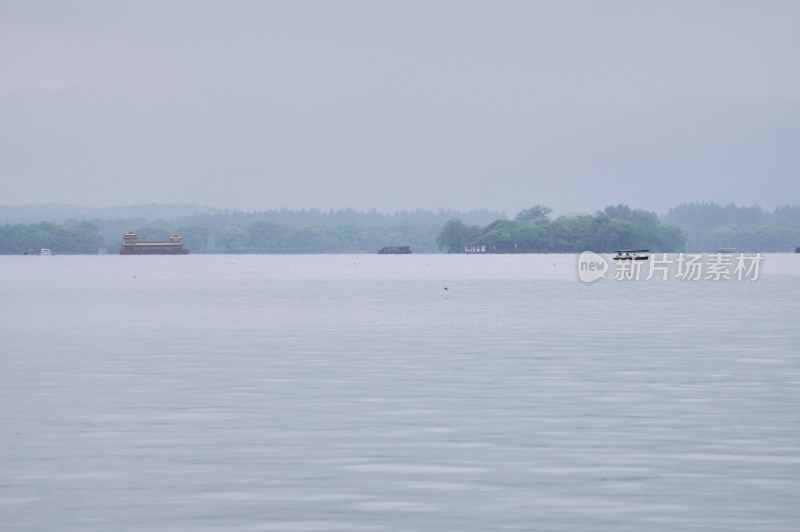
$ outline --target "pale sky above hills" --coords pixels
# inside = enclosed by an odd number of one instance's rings
[[[353,207],[358,209],[485,208],[512,211],[540,202],[560,212],[592,211],[621,202],[662,212],[678,203],[699,200],[772,206],[800,199],[800,2],[697,1],[693,2],[375,1],[221,2],[46,2],[1,0],[0,5],[0,204],[62,202],[96,206],[139,203],[195,203],[240,209]]]

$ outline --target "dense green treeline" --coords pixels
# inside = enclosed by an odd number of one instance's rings
[[[260,220],[246,226],[232,225],[219,228],[212,242],[212,233],[208,228],[200,226],[133,227],[143,241],[164,241],[169,236],[176,233],[183,236],[185,247],[193,253],[204,252],[243,253],[372,253],[386,245],[409,245],[415,252],[436,252],[435,239],[441,228],[441,224],[415,224],[408,222],[391,225],[375,226],[362,226],[354,224],[331,226],[306,226],[295,228],[269,220]],[[104,248],[105,244],[95,225],[87,221],[70,227],[44,222],[37,224],[10,224],[0,225],[0,254],[39,253],[40,249],[47,248],[58,254],[83,253],[94,254]],[[118,253],[121,241],[121,231],[113,243],[107,246],[109,252]]]
[[[733,202],[723,206],[712,202],[694,202],[679,205],[670,209],[664,219],[668,222],[685,225],[699,229],[712,229],[719,226],[730,225],[742,226],[765,225],[800,225],[800,204],[788,204],[776,207],[771,213],[758,206],[751,207],[736,206]]]
[[[247,228],[256,222],[271,221],[293,229],[300,229],[304,227],[318,227],[330,232],[331,241],[340,240],[341,227],[401,227],[405,224],[432,226],[440,226],[448,219],[458,217],[473,223],[487,223],[494,219],[505,216],[503,212],[484,210],[458,211],[440,209],[436,211],[421,210],[399,211],[389,214],[372,211],[365,212],[348,209],[324,211],[316,209],[293,211],[286,209],[244,212],[238,211],[199,212],[171,218],[158,218],[134,217],[105,219],[91,218],[91,222],[97,226],[105,241],[110,245],[116,245],[122,233],[136,228],[150,240],[158,240],[176,232],[186,236],[190,228],[204,228],[208,233],[206,240],[213,243],[215,234],[223,228],[233,226]],[[206,250],[206,245],[185,239],[187,249]],[[82,222],[73,217],[64,221],[65,225],[75,225]],[[436,248],[433,238],[425,247],[433,252]],[[161,230],[155,235],[146,228]],[[364,239],[353,236],[356,242]],[[297,233],[302,237],[308,231]]]
[[[552,209],[539,205],[523,210],[510,220],[501,213],[486,211],[407,211],[390,215],[352,210],[316,211],[200,212],[169,219],[134,218],[90,221],[69,219],[61,225],[49,222],[0,225],[0,253],[19,253],[47,248],[57,253],[95,253],[104,246],[111,253],[118,252],[122,233],[135,229],[145,241],[161,241],[176,233],[183,235],[185,246],[193,253],[372,253],[385,245],[408,245],[417,253],[444,251],[462,253],[472,244],[472,251],[494,252],[577,252],[585,250],[606,251],[630,248],[648,248],[657,252],[679,251],[712,252],[722,248],[735,248],[740,251],[767,252],[793,251],[800,243],[800,205],[786,205],[769,212],[757,207],[722,206],[712,203],[694,203],[676,206],[662,219],[652,212],[621,205],[607,207],[593,215],[561,216],[552,220]]]
[[[415,252],[436,252],[435,239],[441,228],[441,224],[415,224],[408,222],[393,225],[369,226],[350,224],[327,227],[309,225],[296,228],[270,220],[259,220],[247,225],[230,225],[219,228],[216,232],[212,243],[209,229],[200,226],[180,227],[171,226],[159,228],[147,227],[135,228],[142,240],[151,241],[165,240],[168,236],[176,233],[183,236],[186,248],[194,252],[212,251],[228,253],[371,253],[386,245],[409,245]]]
[[[329,226],[306,226],[295,228],[270,220],[259,220],[247,226],[234,225],[221,228],[216,234],[216,249],[230,252],[285,253],[324,253],[328,252],[363,253],[373,253],[385,245],[408,245],[416,252],[435,252],[435,238],[441,228],[441,224],[416,224],[408,222],[393,225],[373,226],[363,226],[352,224]]]
[[[448,221],[437,238],[439,248],[450,253],[479,252],[501,253],[560,252],[577,252],[588,250],[599,252],[607,252],[619,249],[633,249],[646,248],[654,251],[669,252],[683,250],[687,239],[679,228],[661,223],[655,213],[638,209],[632,209],[626,205],[610,206],[594,215],[563,216],[551,221],[548,217],[552,211],[547,207],[538,205],[522,211],[512,220],[499,219],[484,227],[469,225],[458,219]]]
[[[232,225],[247,226],[257,221],[268,220],[293,228],[312,226],[326,227],[355,225],[364,226],[392,226],[404,223],[423,224],[440,224],[455,216],[461,217],[474,223],[487,223],[493,219],[505,216],[503,212],[486,210],[456,211],[441,209],[435,211],[418,209],[405,211],[396,211],[390,214],[376,211],[359,211],[349,208],[347,209],[325,211],[317,209],[307,209],[296,211],[285,209],[245,212],[237,211],[226,211],[214,214],[203,214],[175,219],[174,222],[184,225],[201,225],[215,230],[219,228]]]
[[[759,225],[747,226],[731,225],[719,226],[712,229],[696,230],[689,227],[681,228],[687,236],[688,249],[703,251],[716,251],[723,248],[733,248],[740,252],[790,252],[800,245],[800,226],[785,224],[783,225]]]
[[[97,253],[99,249],[103,247],[103,239],[95,225],[86,222],[70,227],[66,227],[47,222],[43,222],[36,224],[10,224],[0,225],[0,253],[19,253],[28,252],[39,253],[43,247],[57,253],[74,253],[78,254],[91,253]]]
[[[785,252],[794,250],[800,243],[800,204],[788,204],[775,208],[771,213],[759,207],[737,206],[731,203],[724,206],[709,202],[678,205],[670,210],[665,220],[678,226],[687,235],[687,249],[694,251],[715,251],[721,248],[733,248],[743,252]]]

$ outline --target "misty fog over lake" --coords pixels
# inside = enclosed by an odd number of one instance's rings
[[[193,1],[3,0],[0,8],[0,529],[17,532],[378,531],[486,531],[490,530],[795,532],[800,526],[800,333],[800,1],[700,0],[692,2],[479,0]]]

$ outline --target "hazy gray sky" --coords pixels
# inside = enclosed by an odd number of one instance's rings
[[[800,199],[800,2],[675,1],[587,2],[488,1],[82,2],[0,1],[0,204],[67,202],[95,206],[149,202],[193,202],[238,209],[332,207],[389,210],[422,207],[517,209],[541,202],[560,212],[593,211],[619,201],[661,212],[678,203],[699,200],[771,206]]]

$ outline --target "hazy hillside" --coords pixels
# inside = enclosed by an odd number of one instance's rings
[[[129,230],[143,231],[147,239],[162,239],[175,232],[182,233],[195,250],[206,250],[214,240],[219,229],[233,226],[248,227],[258,222],[267,221],[288,231],[312,227],[326,229],[347,227],[346,233],[369,230],[369,239],[356,244],[359,251],[369,250],[386,244],[386,240],[413,243],[418,250],[436,251],[435,236],[446,221],[455,218],[463,219],[472,224],[486,224],[493,220],[507,216],[502,212],[485,210],[459,211],[440,209],[435,211],[417,210],[382,213],[374,210],[366,212],[349,209],[322,211],[316,209],[292,210],[284,209],[264,211],[230,211],[205,206],[160,204],[117,206],[102,208],[93,208],[59,204],[0,207],[0,223],[17,224],[37,224],[41,222],[60,224],[72,229],[88,221],[98,231],[106,245],[113,248],[118,245],[122,234]],[[332,242],[342,240],[337,236],[326,239]],[[199,233],[205,236],[193,237]],[[13,251],[13,247],[5,251]]]
[[[37,223],[43,221],[55,223],[63,223],[69,220],[137,218],[146,220],[165,219],[205,214],[216,214],[223,210],[206,206],[192,205],[158,204],[154,203],[147,205],[132,205],[114,206],[98,208],[67,204],[0,205],[0,223]]]

